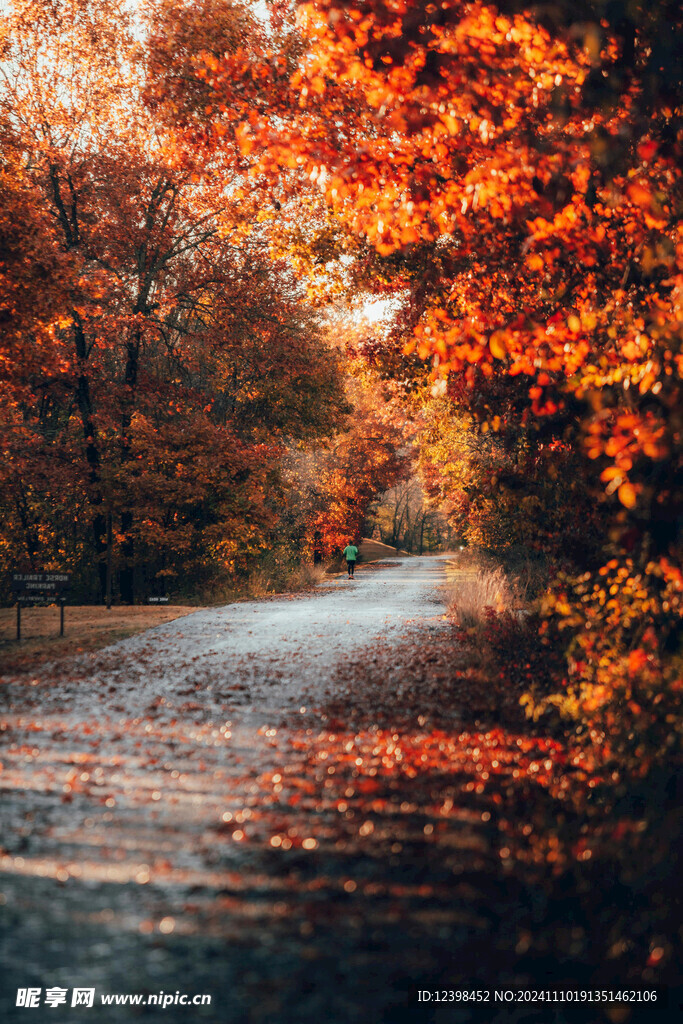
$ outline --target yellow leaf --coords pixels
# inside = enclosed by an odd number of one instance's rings
[[[493,357],[500,360],[504,359],[507,353],[504,341],[504,336],[503,332],[497,331],[491,335],[489,342],[489,347]]]

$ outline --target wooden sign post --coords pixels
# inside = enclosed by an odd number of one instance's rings
[[[31,573],[13,572],[11,584],[17,600],[17,640],[21,640],[21,604],[41,604],[59,601],[60,607],[60,636],[64,636],[64,617],[65,593],[71,586],[71,574],[55,572],[41,573]]]

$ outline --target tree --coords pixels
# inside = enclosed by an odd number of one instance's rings
[[[136,575],[147,587],[169,575],[246,571],[270,538],[282,486],[277,465],[289,444],[331,432],[345,411],[337,365],[288,265],[271,258],[269,230],[257,217],[257,194],[225,152],[214,161],[173,143],[173,132],[142,103],[147,57],[127,6],[65,0],[50,7],[22,0],[12,4],[1,36],[4,62],[0,106],[7,161],[2,182],[2,228],[7,234],[23,203],[29,213],[26,230],[14,235],[3,269],[3,310],[11,328],[3,337],[5,558],[15,560],[18,547],[33,566],[78,564],[84,587],[103,596],[106,578],[108,520],[112,525],[122,600],[134,600]],[[235,45],[246,30],[241,12],[232,9],[225,26]],[[89,581],[88,562],[94,562],[96,580]]]
[[[367,535],[372,535],[374,525],[378,528],[382,542],[402,550],[421,555],[426,551],[438,550],[444,543],[448,534],[446,521],[440,510],[441,501],[432,505],[425,493],[422,481],[418,474],[403,478],[373,502],[368,516]]]
[[[276,82],[267,115],[258,103],[246,114],[237,138],[244,152],[265,175],[281,167],[301,170],[322,192],[338,222],[354,240],[359,275],[404,298],[403,338],[406,354],[431,362],[432,378],[473,422],[511,434],[513,452],[527,438],[535,461],[542,450],[559,471],[567,458],[587,495],[602,505],[602,538],[581,568],[594,575],[599,607],[628,608],[633,586],[643,589],[642,617],[612,652],[609,685],[595,682],[594,668],[606,654],[599,645],[572,663],[569,684],[585,712],[613,699],[628,701],[634,684],[628,665],[646,657],[662,687],[676,680],[681,660],[672,659],[681,609],[680,307],[681,283],[681,59],[674,42],[681,29],[681,9],[672,3],[626,8],[596,0],[576,9],[564,1],[544,6],[538,18],[514,1],[485,6],[452,0],[432,5],[376,0],[361,3],[322,0],[297,6],[303,40],[289,82]],[[228,87],[229,65],[218,59],[198,76],[213,85],[217,102]],[[574,579],[558,597],[558,607],[584,602],[583,584]],[[606,592],[599,575],[615,558],[622,574]]]
[[[412,454],[406,440],[401,416],[392,416],[375,378],[355,367],[352,361],[347,380],[347,390],[351,411],[346,427],[337,434],[327,446],[312,449],[299,460],[298,475],[308,486],[307,540],[309,548],[315,548],[328,558],[338,554],[349,541],[360,542],[370,506],[377,496],[405,477],[410,470]]]

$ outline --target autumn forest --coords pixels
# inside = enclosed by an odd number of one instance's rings
[[[462,0],[271,0],[257,4],[208,0],[7,0],[0,29],[0,598],[9,606],[11,571],[69,570],[78,605],[139,604],[156,595],[203,605],[319,584],[316,566],[338,568],[345,544],[370,536],[415,555],[458,550],[507,593],[468,621],[456,591],[452,608],[459,643],[487,650],[485,670],[526,721],[576,750],[588,789],[612,779],[605,803],[618,821],[628,792],[656,800],[667,829],[652,840],[649,864],[666,861],[680,748],[683,431],[683,159],[681,10],[676,2]],[[670,921],[639,962],[640,979],[672,956]]]

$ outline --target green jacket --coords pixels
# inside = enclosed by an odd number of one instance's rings
[[[348,546],[344,549],[343,556],[347,561],[356,561],[358,554],[358,548],[353,545],[346,545]]]

